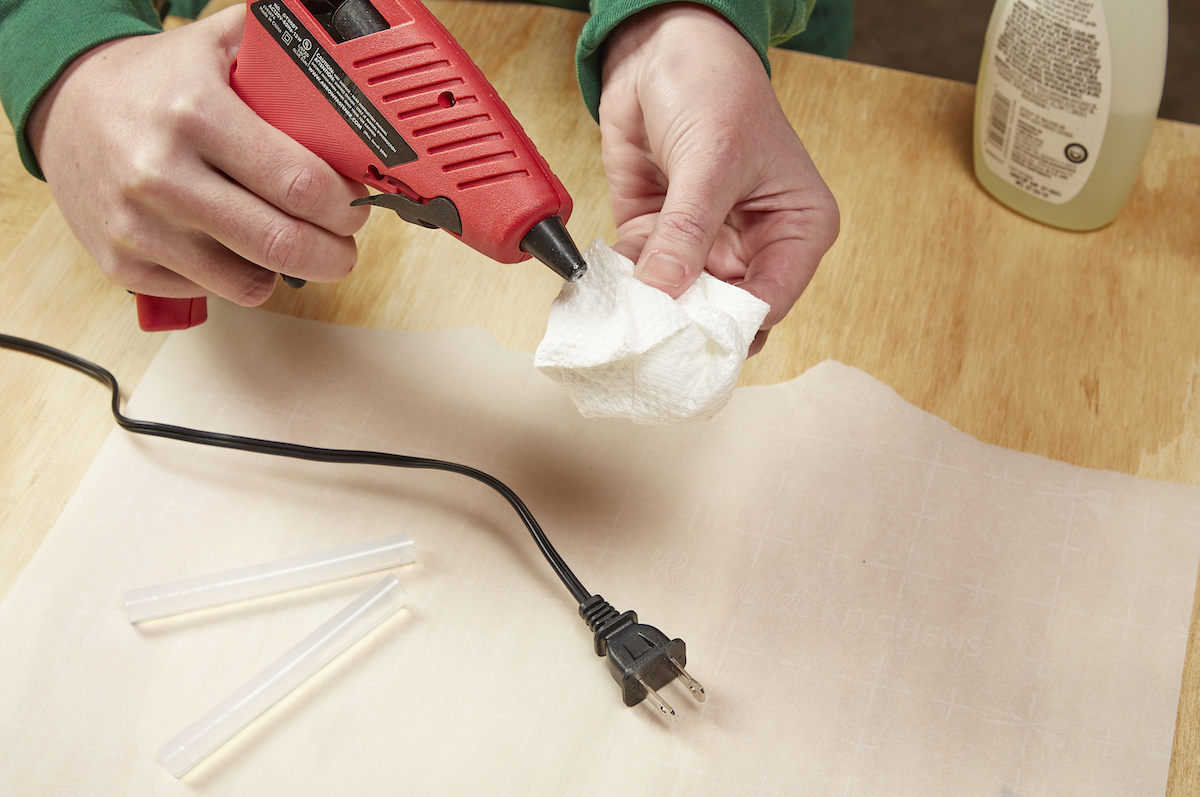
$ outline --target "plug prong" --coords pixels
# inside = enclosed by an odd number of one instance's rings
[[[667,703],[662,698],[654,689],[647,684],[641,678],[637,678],[638,683],[646,690],[646,699],[662,714],[664,718],[674,721],[677,715],[673,708]]]
[[[704,687],[684,669],[684,667],[672,656],[668,656],[669,663],[676,672],[677,675],[689,689],[693,697],[699,702],[705,702],[706,698],[706,693]]]

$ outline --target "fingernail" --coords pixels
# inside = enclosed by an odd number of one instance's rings
[[[669,287],[680,287],[687,273],[687,267],[683,262],[674,256],[663,253],[655,253],[640,263],[635,271],[635,276],[644,282],[652,283]]]

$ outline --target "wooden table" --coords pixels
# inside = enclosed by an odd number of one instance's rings
[[[1039,225],[1007,210],[981,191],[970,170],[973,86],[787,52],[773,52],[774,83],[781,102],[841,205],[843,231],[805,295],[742,374],[745,385],[787,381],[827,357],[857,366],[895,388],[904,398],[983,441],[1084,466],[1200,486],[1200,134],[1200,127],[1159,120],[1137,187],[1116,223],[1095,233],[1067,233]],[[354,275],[336,285],[279,290],[267,307],[303,317],[371,327],[426,330],[479,324],[511,348],[533,351],[540,339],[558,280],[540,265],[496,266],[442,234],[411,227],[378,210],[359,237],[360,259]],[[66,348],[110,367],[131,392],[157,351],[163,337],[138,331],[130,297],[104,280],[66,228],[44,185],[24,175],[6,130],[0,160],[0,330]],[[576,200],[570,230],[582,246],[599,236],[615,240],[599,152],[599,134],[578,96],[573,69],[573,42],[585,18],[581,14],[529,6],[437,0],[429,3],[505,97]],[[68,500],[112,426],[103,389],[74,372],[21,355],[0,353],[0,452],[0,597],[8,591]],[[1200,794],[1200,616],[1194,613],[1168,795]]]

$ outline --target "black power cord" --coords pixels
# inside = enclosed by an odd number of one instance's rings
[[[699,702],[705,699],[705,689],[686,672],[686,645],[681,639],[671,640],[657,628],[639,623],[634,611],[619,613],[600,596],[590,594],[557,552],[526,505],[508,486],[489,474],[466,465],[434,459],[372,451],[322,448],[200,430],[129,418],[121,412],[119,384],[115,376],[105,368],[63,350],[18,337],[0,334],[0,346],[50,360],[85,374],[108,386],[111,392],[111,411],[116,423],[126,431],[202,445],[326,463],[361,464],[446,471],[475,479],[499,493],[517,513],[553,570],[579,605],[579,613],[593,632],[596,655],[607,658],[610,673],[622,689],[624,701],[629,707],[648,699],[661,715],[673,719],[675,712],[655,691],[678,677]]]

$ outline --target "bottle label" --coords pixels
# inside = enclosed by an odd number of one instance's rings
[[[977,132],[985,163],[997,176],[1032,195],[1058,205],[1075,197],[1089,179],[1104,139],[1112,90],[1108,32],[1101,0],[1006,0],[1007,5],[989,28],[985,51],[992,62],[985,65],[983,85],[978,86],[984,103]]]

